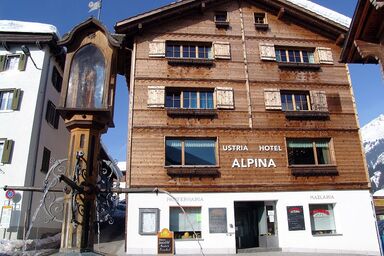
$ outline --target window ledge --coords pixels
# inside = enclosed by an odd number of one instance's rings
[[[317,237],[321,237],[336,236],[343,236],[343,234],[337,233],[333,234],[312,234],[312,236]]]
[[[206,66],[212,66],[214,62],[213,59],[209,59],[187,58],[168,58],[168,64],[171,65],[184,65],[191,66],[189,65]]]
[[[215,177],[220,177],[219,167],[215,166],[164,166],[167,170],[167,174],[172,177],[184,177],[188,176],[207,177],[212,177],[217,178]]]
[[[166,108],[167,112],[167,115],[173,117],[181,117],[190,116],[195,117],[193,116],[200,117],[215,117],[217,116],[217,112],[216,109],[191,109],[173,108]]]
[[[305,69],[317,71],[318,70],[321,68],[321,65],[316,63],[302,63],[278,62],[278,67],[282,69]]]
[[[217,28],[228,28],[229,26],[229,21],[215,21],[215,24]]]
[[[177,238],[173,239],[176,241],[174,242],[186,241],[184,242],[193,241],[204,241],[204,239],[202,238],[191,238],[185,239],[181,238],[175,239]]]
[[[284,111],[285,115],[287,119],[315,119],[320,120],[329,119],[329,112],[327,111]]]
[[[296,165],[294,166],[288,166],[291,170],[293,176],[338,176],[339,174],[337,169],[334,165],[314,166],[307,165],[303,166]]]
[[[255,28],[258,30],[267,30],[269,28],[269,24],[259,23],[255,23]]]

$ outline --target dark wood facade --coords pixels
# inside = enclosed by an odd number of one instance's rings
[[[337,62],[341,52],[340,41],[348,29],[328,21],[323,21],[316,16],[276,1],[219,1],[203,4],[199,1],[182,1],[188,4],[176,3],[164,9],[159,9],[147,14],[117,23],[116,32],[127,34],[127,47],[132,48],[131,66],[126,70],[130,80],[130,107],[127,170],[127,183],[131,187],[161,187],[170,191],[201,192],[329,190],[367,189],[369,185],[361,144],[354,101],[347,66]],[[233,108],[214,108],[210,115],[195,113],[175,113],[163,107],[150,107],[148,103],[149,89],[154,86],[173,88],[213,89],[221,87],[233,89]],[[165,137],[192,138],[216,138],[217,165],[212,168],[197,167],[165,168]],[[164,56],[150,56],[151,43],[158,41],[220,43],[229,44],[230,58],[214,58],[208,63],[176,63]],[[288,164],[287,147],[287,138],[330,138],[332,145],[333,164],[321,167],[294,168]],[[328,107],[325,112],[315,111],[304,115],[266,108],[266,94],[267,90],[306,91],[320,91],[325,93]],[[330,51],[334,61],[330,63],[322,63],[315,55],[316,65],[282,65],[276,61],[262,59],[262,45],[299,49],[310,49],[325,48]],[[234,158],[238,159],[259,158],[275,159],[276,168],[232,168]],[[218,27],[214,18],[216,11],[227,11],[228,24]],[[255,24],[254,13],[266,13],[267,25],[260,29]],[[248,151],[224,151],[223,145],[247,145]],[[260,145],[279,145],[282,151],[270,152],[259,152]],[[315,22],[309,26],[308,21]]]

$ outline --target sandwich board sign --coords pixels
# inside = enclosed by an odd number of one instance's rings
[[[160,231],[162,232],[158,232],[158,254],[174,255],[174,233],[165,228]]]
[[[2,208],[0,218],[0,228],[4,228],[6,229],[10,228],[11,219],[12,215],[12,211],[13,207],[11,206],[2,206]]]

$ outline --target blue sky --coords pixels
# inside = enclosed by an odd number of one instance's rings
[[[97,12],[88,13],[88,6],[89,0],[41,0],[37,1],[25,0],[0,0],[0,19],[7,19],[54,24],[62,35],[69,31],[77,24],[83,21],[92,15],[97,15]],[[361,127],[379,115],[384,112],[384,100],[382,100],[384,93],[384,83],[381,76],[380,66],[376,65],[359,65],[355,64],[350,66],[351,77],[357,105],[360,122]],[[103,135],[103,140],[106,145],[111,156],[120,161],[125,160],[126,156],[127,126],[128,105],[127,104],[128,95],[124,77],[119,77],[118,79],[115,109],[115,128],[109,129],[107,134]],[[103,6],[101,16],[102,22],[112,31],[116,22],[126,18],[161,6],[173,2],[170,0],[103,0]],[[312,0],[317,3],[348,16],[352,17],[358,0]]]

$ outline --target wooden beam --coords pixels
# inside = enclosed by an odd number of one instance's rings
[[[281,7],[279,11],[277,17],[279,18],[277,19],[282,19],[283,15],[284,17],[285,12],[285,8]]]
[[[381,59],[383,62],[384,60],[384,59],[382,59],[383,46],[382,46],[379,44],[371,43],[360,40],[355,40],[354,43],[360,55],[363,59],[370,57],[374,57],[377,60]]]

